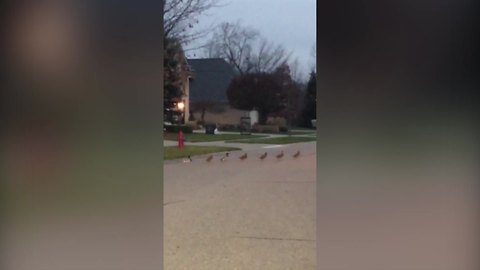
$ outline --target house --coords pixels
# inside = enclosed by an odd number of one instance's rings
[[[250,116],[249,111],[239,110],[232,108],[229,104],[226,92],[231,80],[235,77],[235,73],[233,69],[224,59],[218,58],[204,58],[202,59],[187,59],[188,65],[190,70],[189,85],[186,85],[186,99],[189,104],[185,106],[186,112],[189,112],[189,117],[185,120],[196,121],[200,121],[204,123],[229,124],[239,124],[241,117]]]

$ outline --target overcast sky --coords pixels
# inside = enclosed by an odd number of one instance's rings
[[[301,71],[306,78],[315,62],[312,53],[312,49],[316,40],[316,0],[222,0],[225,6],[209,10],[208,14],[204,15],[199,18],[200,22],[199,28],[223,22],[234,22],[240,19],[243,26],[250,26],[260,31],[261,35],[270,41],[284,46],[288,51],[292,51],[292,59],[298,58],[301,66]],[[189,51],[186,56],[193,57],[198,57],[202,55],[199,52]]]

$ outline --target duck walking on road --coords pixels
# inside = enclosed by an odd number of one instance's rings
[[[243,155],[239,157],[240,159],[241,160],[245,160],[247,157],[247,153],[244,153]]]
[[[193,161],[190,155],[189,154],[187,158],[182,161],[185,163],[189,163]]]
[[[276,156],[277,159],[281,159],[284,155],[284,153],[282,149],[281,153]]]
[[[267,152],[263,153],[265,154],[263,154],[259,157],[262,161],[263,160],[267,157]]]
[[[298,158],[300,155],[300,150],[298,150],[293,156],[294,158]]]
[[[207,162],[211,162],[213,158],[213,155],[209,155],[211,156],[208,156],[206,160]]]
[[[229,153],[228,152],[224,154],[226,155],[224,156],[220,159],[222,162],[226,161],[229,156]]]

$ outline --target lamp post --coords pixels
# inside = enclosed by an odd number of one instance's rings
[[[182,101],[177,104],[177,108],[182,111],[183,111],[185,107],[185,103]]]
[[[185,112],[184,114],[185,104],[183,101],[181,101],[177,103],[177,108],[180,112],[181,116],[181,121],[179,121],[183,124],[185,120],[184,118]]]

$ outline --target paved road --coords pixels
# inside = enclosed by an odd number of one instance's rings
[[[315,193],[316,163],[315,142],[311,142],[266,149],[258,146],[246,150],[250,157],[241,162],[237,157],[244,152],[233,152],[229,160],[225,162],[218,161],[221,154],[216,155],[212,163],[207,163],[204,158],[196,157],[192,163],[173,162],[165,164],[164,183],[164,251],[165,269],[246,269],[250,270],[261,269],[316,269],[315,232]],[[257,157],[266,150],[271,154],[261,162]],[[282,160],[277,160],[273,156],[282,150],[286,153]],[[291,155],[299,149],[303,154],[296,160]]]

